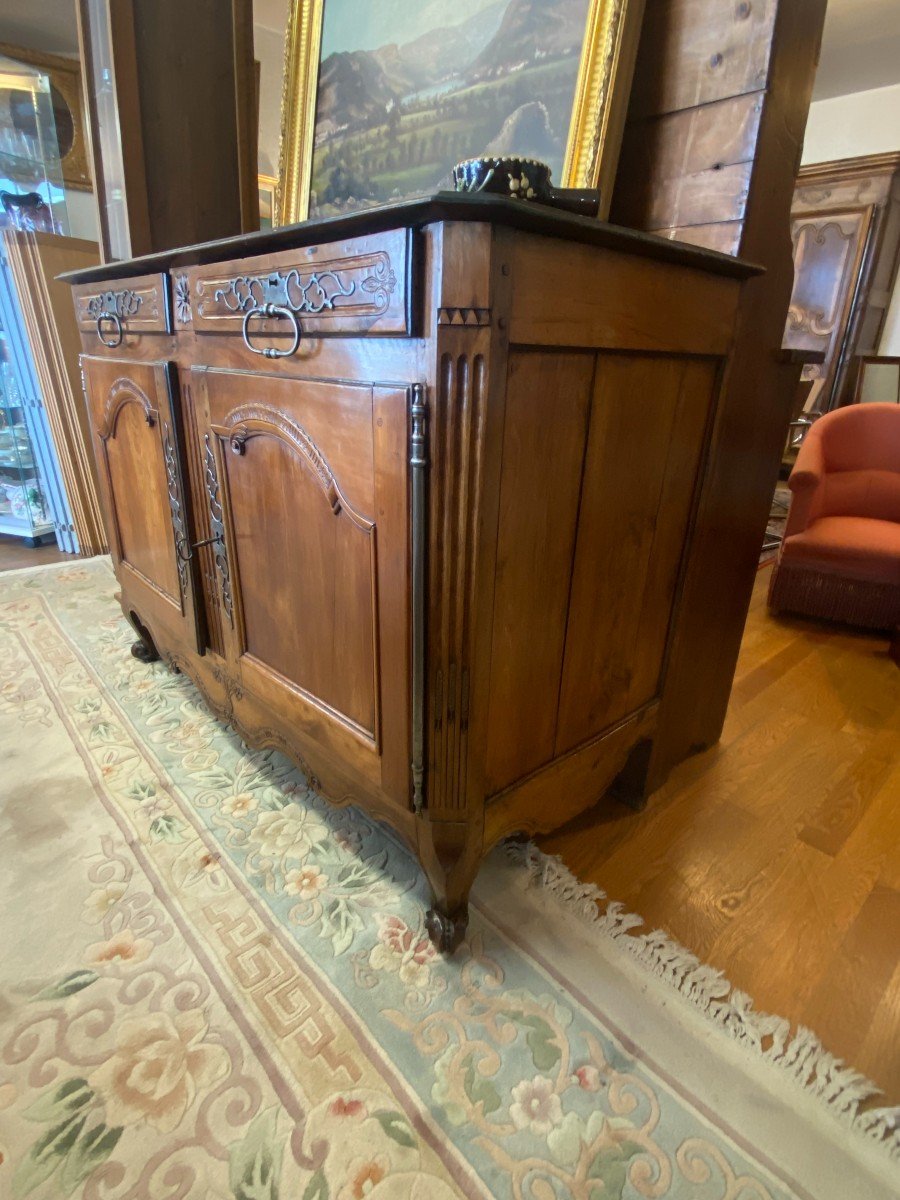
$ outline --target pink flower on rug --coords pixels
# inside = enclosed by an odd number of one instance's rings
[[[224,814],[236,818],[241,818],[256,810],[258,803],[258,798],[250,792],[243,792],[235,795],[226,797],[222,802],[221,809]]]
[[[536,1075],[531,1081],[523,1080],[512,1089],[513,1103],[510,1108],[510,1117],[517,1129],[529,1129],[531,1133],[537,1136],[546,1136],[562,1119],[561,1100],[555,1092],[552,1079]]]
[[[327,886],[328,876],[315,866],[298,869],[286,871],[284,889],[287,894],[296,895],[303,900],[312,900]]]
[[[339,1200],[364,1200],[387,1175],[389,1170],[389,1164],[386,1159],[380,1157],[352,1164],[350,1168],[350,1178],[339,1194]]]
[[[95,967],[119,962],[124,965],[136,965],[146,960],[153,949],[153,943],[148,939],[136,938],[131,928],[126,928],[107,941],[95,943],[88,947],[86,953],[86,961]]]
[[[349,1117],[353,1118],[358,1117],[364,1118],[367,1114],[366,1106],[361,1100],[352,1098],[348,1099],[342,1096],[337,1096],[329,1106],[328,1111],[331,1116],[338,1118]]]
[[[203,1041],[209,1027],[202,1011],[197,1009],[171,1015],[161,1012],[122,1020],[118,1027],[116,1052],[89,1076],[88,1082],[102,1097],[105,1103],[107,1124],[128,1126],[146,1122],[162,1133],[170,1133],[178,1126],[200,1091],[207,1088],[229,1070],[228,1055],[222,1046]]]
[[[428,936],[414,930],[398,916],[379,916],[378,942],[371,952],[369,962],[374,969],[398,972],[402,983],[420,988],[428,983],[431,965],[438,955]]]
[[[198,872],[210,875],[218,871],[221,867],[221,862],[219,854],[213,854],[205,851],[200,857],[197,864]]]
[[[591,1092],[596,1092],[600,1089],[601,1083],[601,1077],[598,1069],[591,1065],[585,1065],[577,1069],[574,1073],[574,1078],[582,1089]]]

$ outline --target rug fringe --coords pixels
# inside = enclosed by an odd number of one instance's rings
[[[527,871],[529,886],[542,886],[581,921],[617,943],[650,972],[676,990],[705,1015],[751,1051],[772,1064],[819,1101],[845,1125],[885,1148],[892,1159],[900,1160],[900,1106],[860,1109],[863,1102],[882,1091],[877,1085],[827,1051],[814,1032],[800,1025],[794,1032],[786,1019],[755,1011],[749,994],[733,987],[721,971],[702,963],[695,955],[661,930],[639,933],[632,932],[645,924],[639,916],[626,912],[622,903],[611,902],[599,886],[579,881],[557,857],[544,854],[533,843],[507,842],[506,854]]]

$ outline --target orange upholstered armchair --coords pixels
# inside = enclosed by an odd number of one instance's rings
[[[879,629],[900,626],[900,405],[872,403],[854,405],[829,413],[815,423],[805,437],[789,481],[792,496],[785,534],[770,586],[769,605],[775,611],[787,611]]]

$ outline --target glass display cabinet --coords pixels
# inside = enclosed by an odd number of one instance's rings
[[[78,544],[34,361],[27,335],[20,301],[8,259],[6,235],[0,236],[0,533],[23,537],[32,547],[53,536],[60,550],[77,553]]]
[[[38,545],[43,536],[55,534],[55,525],[48,508],[47,495],[31,434],[26,421],[26,398],[22,396],[12,366],[5,331],[0,330],[0,533],[13,534],[24,538],[31,545]]]
[[[35,229],[65,234],[69,232],[61,165],[61,157],[54,116],[51,83],[48,75],[35,66],[0,55],[0,224],[22,229]]]
[[[54,537],[62,550],[76,551],[72,522],[24,323],[21,304],[7,258],[5,243],[0,241],[0,533],[16,535],[37,546],[45,538]],[[0,54],[0,228],[68,234],[69,228],[50,77],[37,66]]]

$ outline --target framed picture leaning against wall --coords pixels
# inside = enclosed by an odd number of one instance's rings
[[[286,43],[277,219],[282,224],[425,195],[449,184],[450,171],[458,160],[487,154],[516,155],[546,160],[558,186],[601,187],[601,217],[617,159],[644,0],[436,0],[415,4],[401,0],[292,0]]]

